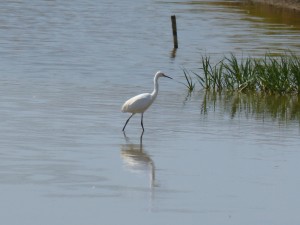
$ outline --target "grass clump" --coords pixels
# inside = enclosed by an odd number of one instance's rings
[[[207,90],[220,91],[224,90],[245,92],[246,91],[254,91],[268,93],[284,94],[291,93],[300,93],[300,58],[291,53],[276,57],[266,54],[264,58],[258,59],[250,58],[242,58],[240,61],[235,55],[231,54],[230,57],[225,57],[216,64],[211,63],[210,57],[206,56],[202,56],[202,61],[201,74],[193,72],[202,88]],[[187,82],[187,86],[191,92],[196,87],[191,77],[185,69],[184,72]]]

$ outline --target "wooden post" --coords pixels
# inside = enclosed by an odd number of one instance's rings
[[[174,15],[171,16],[172,25],[173,35],[174,49],[177,49],[178,47],[177,31],[176,20],[176,16]]]

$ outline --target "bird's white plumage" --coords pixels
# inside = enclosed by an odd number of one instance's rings
[[[141,113],[141,124],[144,131],[143,122],[143,114],[151,105],[154,101],[158,93],[158,78],[161,77],[166,77],[172,79],[172,78],[167,76],[163,73],[159,71],[155,74],[154,79],[154,89],[152,93],[146,93],[140,94],[131,98],[124,103],[121,109],[122,112],[128,112],[133,114],[128,118],[123,128],[123,132],[124,131],[127,124],[130,119],[133,115],[137,113]]]
[[[122,107],[122,112],[139,113],[141,113],[147,110],[147,109],[152,103],[154,99],[151,95],[150,93],[142,93],[144,94],[140,94],[131,98],[124,103]]]

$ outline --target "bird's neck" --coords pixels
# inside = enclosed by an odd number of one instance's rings
[[[156,75],[154,78],[154,89],[152,93],[151,94],[151,95],[153,99],[153,101],[156,97],[157,96],[159,87],[158,82],[158,78]]]

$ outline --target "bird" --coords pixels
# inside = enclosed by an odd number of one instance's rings
[[[124,132],[126,126],[131,118],[137,113],[141,113],[141,125],[144,133],[143,119],[143,115],[145,111],[149,108],[156,98],[158,93],[159,86],[158,83],[158,79],[161,77],[165,77],[170,79],[174,79],[159,71],[155,73],[154,80],[154,89],[152,93],[145,93],[137,95],[131,98],[124,103],[121,109],[122,112],[126,112],[131,113],[130,117],[127,120],[122,130]]]

